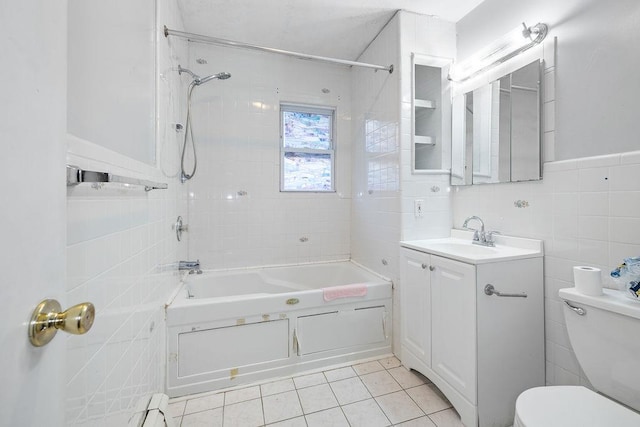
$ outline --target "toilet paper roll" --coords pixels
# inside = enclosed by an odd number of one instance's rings
[[[602,290],[601,271],[600,269],[594,267],[584,266],[573,266],[574,278],[574,282],[576,290],[584,295],[597,296],[603,294]]]

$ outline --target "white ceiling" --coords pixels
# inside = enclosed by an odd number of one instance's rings
[[[484,0],[177,0],[183,15],[186,32],[194,33],[275,48],[310,54],[352,60],[356,60],[398,9],[435,16],[447,21],[456,22]]]

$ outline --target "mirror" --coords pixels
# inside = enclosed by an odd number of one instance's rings
[[[144,0],[133,2],[126,0],[105,1],[93,0],[69,0],[68,5],[68,68],[67,73],[68,89],[67,132],[72,135],[147,164],[156,165],[156,147],[155,142],[156,110],[155,98],[156,86],[156,36],[155,21],[156,11],[155,0]]]
[[[452,160],[451,185],[464,185],[537,180],[541,179],[540,87],[541,74],[541,61],[537,60],[488,84],[453,98],[452,125]]]

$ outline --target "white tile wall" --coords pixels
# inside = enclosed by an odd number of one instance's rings
[[[399,18],[397,14],[371,44],[359,59],[364,62],[386,64],[394,64],[395,69],[392,74],[364,69],[353,69],[351,82],[353,90],[352,118],[353,148],[353,198],[351,221],[351,258],[397,283],[399,274],[398,263],[398,243],[401,234],[400,227],[401,216],[400,193],[401,162],[400,157],[400,111],[398,107],[401,72],[399,51],[400,29]],[[398,307],[394,304],[394,333],[399,322],[396,315]]]
[[[411,52],[442,57],[453,57],[455,53],[455,28],[453,24],[431,17],[400,11],[360,57],[361,61],[395,65],[394,74],[372,73],[368,70],[353,69],[353,130],[354,140],[353,169],[352,258],[399,283],[399,240],[415,238],[440,237],[448,234],[451,227],[451,212],[448,174],[411,175],[412,85]],[[396,294],[394,310],[394,348],[399,346],[399,299]],[[417,219],[414,215],[414,199],[424,199],[424,217]]]
[[[545,163],[542,181],[457,188],[453,193],[454,222],[458,227],[468,215],[478,215],[484,219],[487,227],[508,234],[535,238],[544,240],[545,262],[544,270],[547,383],[552,385],[567,384],[588,384],[576,360],[568,339],[561,307],[557,293],[560,288],[573,286],[573,265],[590,265],[602,269],[602,281],[606,287],[616,288],[608,273],[626,257],[640,255],[640,196],[637,175],[640,171],[640,151],[620,154]],[[513,205],[516,200],[528,201],[528,206],[520,208]]]
[[[180,110],[173,87],[180,85],[175,67],[181,51],[186,52],[184,43],[160,40],[159,52],[158,103],[160,122],[157,132],[157,169],[69,135],[67,163],[91,170],[103,170],[122,175],[168,183],[170,189],[145,192],[143,188],[111,184],[93,187],[89,183],[67,189],[67,301],[70,305],[90,300],[96,307],[96,319],[90,333],[80,336],[66,335],[67,354],[66,367],[67,393],[65,425],[101,426],[126,425],[140,399],[164,389],[165,343],[164,304],[180,282],[175,262],[186,256],[186,244],[179,245],[171,228],[178,214],[186,215],[186,207],[177,178],[176,132],[172,127]],[[181,23],[175,2],[167,0],[158,4],[160,21],[180,29]]]
[[[351,104],[350,71],[346,67],[307,61],[276,55],[191,43],[189,67],[202,76],[227,70],[232,76],[229,80],[211,82],[196,88],[193,95],[193,126],[199,164],[196,176],[187,184],[189,209],[189,257],[200,260],[204,268],[213,269],[337,260],[350,258],[351,166]],[[279,102],[332,106],[337,108],[336,193],[280,193],[280,139]],[[202,65],[195,62],[200,57],[209,63]]]
[[[67,399],[66,418],[69,425],[100,425],[108,420],[127,420],[140,397],[164,389],[164,303],[179,281],[175,266],[179,250],[171,226],[177,214],[177,187],[174,179],[169,190],[157,190],[146,193],[142,187],[128,188],[114,183],[95,188],[87,184],[69,188],[67,199],[67,300],[70,305],[90,300],[96,307],[96,320],[89,334],[81,336],[65,336],[67,344]],[[78,155],[79,143],[73,142],[75,153],[69,153],[66,161],[81,167],[107,170],[125,175],[132,175],[134,171]],[[148,179],[163,180],[157,174],[137,175]],[[90,155],[91,148],[87,142],[81,150]],[[105,157],[103,152],[92,158]]]

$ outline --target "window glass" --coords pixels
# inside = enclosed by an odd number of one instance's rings
[[[332,191],[332,162],[331,155],[326,154],[286,152],[284,156],[284,174],[283,191]]]
[[[301,105],[281,104],[281,191],[331,192],[335,190],[334,175],[334,121],[335,113],[334,109]]]
[[[289,111],[283,111],[283,124],[284,128],[283,137],[283,143],[285,148],[306,148],[327,150],[331,148],[331,127],[332,115],[327,114]]]

